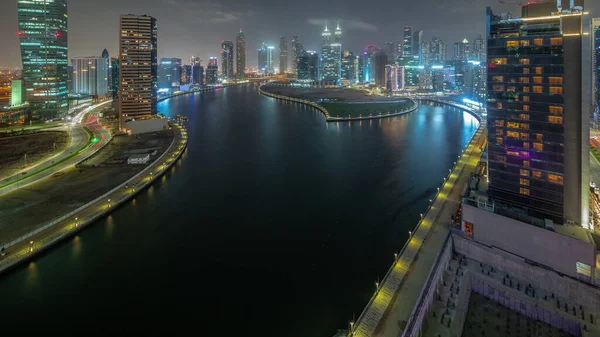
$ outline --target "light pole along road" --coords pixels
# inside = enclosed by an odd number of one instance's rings
[[[81,123],[71,123],[66,126],[70,139],[70,143],[68,147],[60,153],[53,156],[23,171],[0,180],[0,196],[31,184],[67,168],[92,155],[97,151],[111,139],[111,133],[100,124],[99,120],[95,119],[92,123],[85,125]],[[102,103],[89,107],[80,112],[73,120],[81,120],[86,113],[97,114],[101,106],[111,102],[107,101]],[[49,130],[64,130],[65,127],[46,129]]]

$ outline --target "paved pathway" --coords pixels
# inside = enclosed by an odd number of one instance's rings
[[[187,143],[187,132],[177,124],[174,141],[164,154],[144,170],[124,183],[77,210],[63,217],[47,228],[42,228],[30,237],[9,248],[6,257],[0,259],[0,272],[36,253],[39,249],[75,232],[85,225],[92,223],[112,210],[119,203],[126,201],[142,189],[147,184],[153,181],[166,171],[184,150]]]
[[[460,195],[468,181],[470,173],[474,171],[481,158],[481,148],[485,142],[486,128],[482,126],[476,134],[445,183],[440,192],[429,209],[425,214],[418,229],[413,234],[390,270],[382,282],[376,294],[369,303],[353,329],[353,336],[377,336],[396,337],[400,336],[417,300],[432,265],[441,248],[448,231],[447,224],[450,220],[450,216],[456,212],[460,202]]]

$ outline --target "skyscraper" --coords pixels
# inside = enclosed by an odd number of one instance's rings
[[[111,63],[111,75],[112,83],[111,88],[112,92],[113,104],[118,104],[119,84],[120,65],[119,58],[117,57],[112,57],[110,61]]]
[[[222,41],[221,48],[221,70],[223,79],[230,80],[234,78],[233,68],[233,42],[229,41]]]
[[[108,90],[111,91],[112,85],[112,73],[111,69],[112,67],[110,57],[108,52],[107,49],[104,49],[101,55],[101,57],[105,59],[104,62],[108,65],[107,67],[107,71],[106,75],[108,84]]]
[[[298,80],[312,81],[314,82],[319,80],[319,55],[314,51],[305,51],[302,55],[298,56],[297,69],[297,76]]]
[[[471,57],[472,60],[482,62],[487,62],[485,41],[482,36],[483,35],[479,35],[477,39],[475,40]]]
[[[413,33],[412,46],[412,55],[421,57],[421,47],[423,40],[423,32],[422,30],[418,30]]]
[[[246,47],[245,36],[241,29],[237,35],[236,40],[236,77],[239,81],[246,78],[245,72],[246,64]]]
[[[280,39],[279,54],[279,74],[281,75],[285,74],[288,70],[288,49],[287,38],[282,36]]]
[[[177,58],[161,58],[159,65],[158,76],[158,88],[169,88],[179,87],[181,84],[181,59]]]
[[[582,71],[587,72],[582,63],[582,12],[572,7],[564,14],[538,13],[538,4],[523,5],[525,17],[512,19],[495,14],[487,8],[488,102],[488,148],[489,192],[493,200],[524,208],[530,216],[550,219],[557,223],[572,222],[588,228],[589,168],[589,143],[588,113],[582,109],[585,94],[582,89]]]
[[[33,118],[48,119],[65,116],[68,111],[68,59],[67,38],[68,34],[67,23],[67,0],[18,0],[17,4],[20,46],[23,69],[23,78]]]
[[[297,65],[297,60],[300,55],[302,55],[303,51],[303,47],[301,45],[298,35],[294,35],[292,38],[291,52],[292,54],[291,56],[292,60],[291,69],[292,73],[296,74],[297,73],[296,69]]]
[[[322,33],[322,72],[321,76],[324,81],[336,83],[339,86],[341,79],[341,59],[342,37],[342,32],[338,23],[332,40],[331,32],[325,25],[325,29]]]
[[[404,36],[403,41],[402,56],[405,57],[411,56],[412,54],[413,45],[412,40],[412,27],[411,27],[406,24],[404,26]]]
[[[218,83],[218,61],[217,57],[210,57],[209,60],[206,71],[206,84],[209,85],[214,85]]]
[[[108,88],[109,84],[108,79],[108,71],[109,67],[108,58],[100,57],[79,57],[71,59],[71,64],[73,71],[72,93],[101,97],[108,95]]]
[[[342,69],[341,76],[343,80],[347,80],[351,82],[353,82],[356,80],[355,75],[356,71],[355,69],[355,65],[356,57],[355,57],[353,52],[349,51],[344,51],[342,54]]]
[[[267,54],[267,47],[266,43],[263,42],[261,47],[258,50],[258,68],[259,72],[263,74],[267,74],[268,73]]]
[[[441,40],[435,37],[433,37],[431,42],[430,57],[432,63],[443,64],[447,60],[446,57],[446,47],[445,43]]]
[[[390,61],[393,62],[396,58],[397,53],[396,46],[396,42],[389,41],[384,43],[384,49],[385,53]]]
[[[386,75],[385,68],[388,63],[387,55],[382,51],[377,51],[374,56],[374,72],[375,82],[376,86],[381,87],[386,87]]]
[[[404,67],[396,65],[386,65],[385,69],[386,87],[391,92],[399,91],[404,89]]]
[[[274,74],[274,51],[275,47],[273,46],[267,46],[266,53],[266,69],[268,74]]]
[[[119,103],[121,122],[121,128],[124,128],[126,121],[133,118],[157,114],[157,100],[156,96],[157,90],[157,22],[155,18],[145,15],[135,15],[129,14],[120,16],[120,30],[119,57],[120,61],[119,76]]]
[[[464,39],[460,42],[456,42],[453,46],[454,57],[453,59],[457,61],[465,61],[465,62],[469,59],[470,55],[470,50],[469,43],[467,39]]]
[[[593,18],[592,21],[591,33],[590,33],[592,41],[591,45],[592,49],[592,76],[593,80],[592,84],[593,88],[593,101],[594,121],[597,127],[598,123],[598,119],[600,112],[600,18]]]
[[[190,84],[193,85],[200,85],[201,82],[199,74],[200,60],[198,56],[192,56],[190,59],[190,63],[191,73],[190,75],[191,79]]]

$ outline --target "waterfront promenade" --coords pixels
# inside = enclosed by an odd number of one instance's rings
[[[374,336],[397,337],[401,335],[411,314],[431,268],[443,244],[451,223],[450,216],[454,214],[460,205],[461,195],[468,181],[471,172],[475,170],[480,161],[483,148],[485,144],[487,131],[485,125],[482,124],[463,153],[458,159],[453,169],[445,179],[439,178],[443,184],[433,202],[424,214],[421,220],[384,278],[359,318],[353,325],[349,336]]]
[[[33,257],[63,239],[68,237],[107,214],[123,203],[129,200],[161,176],[181,157],[187,146],[187,131],[178,124],[171,124],[175,130],[173,141],[167,150],[156,160],[142,171],[115,188],[73,211],[26,235],[17,239],[6,246],[7,255],[0,259],[0,274],[12,267]]]

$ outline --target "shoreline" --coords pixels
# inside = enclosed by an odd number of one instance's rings
[[[1,247],[11,247],[20,245],[39,234],[55,229],[62,224],[62,228],[67,230],[55,232],[36,239],[43,242],[38,245],[34,245],[35,240],[30,240],[30,246],[22,247],[18,250],[0,259],[0,277],[11,270],[51,249],[65,240],[75,235],[83,229],[91,226],[98,220],[108,215],[149,187],[158,179],[164,175],[181,157],[187,148],[187,132],[179,124],[172,124],[175,134],[172,142],[165,152],[151,164],[124,182],[104,194],[69,213],[51,221],[46,225],[28,234],[16,239],[19,242],[12,241]],[[123,191],[123,187],[147,173],[152,171],[148,177],[143,180],[141,186],[137,186],[129,193],[120,199],[115,199],[114,204],[109,202],[108,206],[81,222],[76,222],[71,225],[67,224],[68,219],[75,218],[82,213],[89,210],[104,200],[111,200],[109,197],[116,192]],[[172,154],[170,158],[166,157],[167,154]],[[158,172],[154,171],[159,168]]]
[[[285,101],[300,103],[314,108],[318,110],[325,115],[326,122],[353,121],[361,120],[378,119],[397,116],[409,113],[414,111],[418,109],[419,105],[417,101],[410,98],[406,98],[414,102],[414,107],[411,108],[405,111],[397,112],[389,114],[381,115],[358,117],[331,117],[327,109],[320,105],[309,101],[281,95],[274,94],[263,90],[261,85],[258,89],[259,93],[265,96]],[[376,104],[379,102],[373,102],[369,104]],[[352,104],[351,102],[346,104]]]

